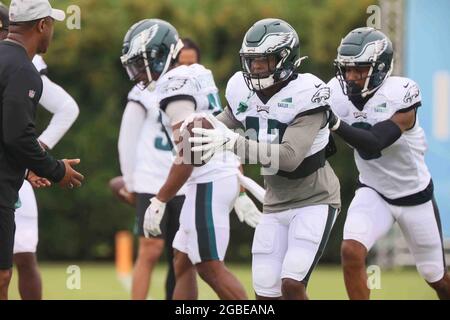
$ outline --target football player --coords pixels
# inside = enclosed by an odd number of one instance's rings
[[[176,283],[173,299],[197,299],[196,271],[215,291],[221,299],[246,299],[246,294],[243,287],[233,274],[228,271],[223,262],[229,239],[229,214],[239,194],[238,169],[239,163],[235,156],[213,158],[206,165],[193,167],[195,163],[183,160],[187,153],[182,156],[178,153],[165,182],[150,202],[144,218],[143,231],[146,237],[161,235],[160,224],[168,204],[185,184],[186,197],[180,215],[180,226],[173,242]],[[212,113],[220,111],[220,101],[211,71],[199,64],[179,65],[175,61],[183,45],[175,28],[163,20],[151,19],[148,27],[130,40],[129,49],[122,55],[122,62],[131,79],[138,82],[138,86],[151,91],[157,105],[169,123],[174,136],[174,144],[179,145],[181,138],[178,129],[186,118],[193,113],[202,111]],[[259,216],[257,211],[246,211],[244,219],[247,223],[254,226]]]
[[[209,117],[215,128],[211,129],[194,128],[193,132],[203,136],[190,138],[191,143],[204,144],[192,148],[193,151],[204,151],[203,159],[223,148],[237,153],[251,163],[259,162],[265,169],[262,173],[265,179],[266,189],[262,218],[256,228],[252,248],[253,260],[252,265],[253,285],[257,299],[307,299],[306,288],[309,278],[325,247],[340,206],[340,188],[338,179],[326,159],[331,152],[332,144],[328,127],[326,112],[329,108],[329,90],[321,80],[312,74],[303,74],[296,72],[301,62],[299,37],[291,25],[281,19],[265,19],[257,22],[246,32],[240,52],[242,71],[238,72],[229,80],[226,91],[228,106],[217,118]],[[244,128],[249,139],[229,129]]]
[[[38,210],[35,195],[31,184],[25,180],[19,192],[20,205],[15,212],[15,219],[16,229],[14,243],[14,252],[13,261],[17,268],[19,285],[18,286],[21,298],[25,300],[38,300],[42,299],[42,282],[38,266],[36,255],[36,250],[38,242]],[[42,134],[38,138],[41,145],[44,149],[49,150],[53,148],[70,128],[75,121],[79,113],[79,109],[77,104],[71,96],[61,87],[50,80],[47,76],[47,66],[41,56],[37,55],[33,58],[33,64],[41,75],[43,86],[43,92],[39,104],[53,114],[49,124]],[[8,12],[8,8],[0,4],[0,13],[1,27],[5,32],[0,34],[2,40],[6,38],[9,24]]]
[[[427,146],[424,132],[418,121],[417,110],[421,105],[421,96],[419,87],[412,79],[390,76],[393,68],[393,49],[391,41],[381,32],[372,28],[365,27],[352,30],[341,42],[335,62],[336,76],[328,84],[331,89],[331,100],[330,129],[354,148],[354,155],[359,174],[358,188],[348,210],[344,231],[344,238],[341,251],[344,276],[347,292],[350,299],[368,299],[370,295],[367,280],[365,261],[368,253],[376,241],[386,234],[395,222],[398,223],[413,256],[419,273],[436,292],[441,299],[450,299],[450,279],[445,266],[439,213],[433,194],[433,183],[424,159]]]
[[[156,95],[148,90],[141,90],[136,84],[128,96],[128,101],[122,119],[118,144],[120,164],[125,185],[120,189],[119,194],[131,204],[136,207],[137,232],[139,237],[139,249],[137,258],[134,268],[132,286],[132,299],[142,300],[147,298],[153,269],[164,250],[166,254],[169,267],[166,282],[166,300],[172,299],[173,292],[175,285],[175,276],[173,266],[173,254],[172,243],[179,226],[179,216],[184,200],[184,188],[181,188],[167,204],[165,217],[161,222],[162,233],[158,236],[146,238],[144,235],[143,226],[144,215],[151,198],[153,198],[165,181],[174,158],[174,149],[170,127],[167,116],[159,109],[156,99]],[[123,50],[125,54],[129,49],[130,39],[154,24],[151,19],[144,19],[133,25],[125,36]]]

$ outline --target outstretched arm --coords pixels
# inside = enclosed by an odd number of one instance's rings
[[[217,149],[224,148],[233,152],[250,163],[258,163],[265,167],[274,167],[284,171],[291,172],[298,168],[306,156],[312,145],[319,131],[326,123],[326,117],[324,112],[320,112],[314,114],[302,116],[294,120],[287,128],[284,134],[281,144],[261,142],[250,140],[227,128],[224,124],[213,117],[208,118],[213,125],[214,129],[193,128],[193,132],[202,137],[192,137],[188,140],[193,144],[202,144],[192,147],[192,151],[197,152],[204,152],[201,160],[209,158]]]
[[[283,171],[292,172],[301,164],[312,145],[320,129],[324,123],[324,113],[320,113],[299,117],[291,124],[287,128],[284,134],[281,144],[274,144],[262,142],[247,139],[241,136],[237,140],[235,151],[245,150],[245,159],[252,163],[257,162],[264,166],[271,166],[278,160],[278,168]]]
[[[369,129],[357,128],[349,125],[340,119],[333,113],[330,114],[329,123],[330,129],[337,134],[352,146],[358,150],[371,154],[375,154],[380,152],[394,143],[400,138],[403,132],[410,129],[414,126],[416,118],[416,110],[414,109],[406,112],[397,112],[389,119],[378,123]]]
[[[195,106],[193,102],[189,100],[178,100],[168,104],[165,109],[165,111],[171,122],[175,145],[177,146],[177,155],[175,161],[173,163],[166,181],[156,196],[161,202],[167,202],[171,200],[181,188],[189,178],[194,168],[192,164],[184,163],[180,148],[182,136],[179,134],[180,128],[184,120],[195,111]]]
[[[166,203],[172,199],[189,178],[193,170],[193,166],[190,164],[183,163],[180,149],[178,149],[176,160],[172,165],[168,176],[164,184],[155,197],[150,200],[150,204],[145,213],[143,227],[145,237],[149,237],[150,234],[154,236],[161,234],[160,224],[165,211]],[[178,148],[182,138],[179,133],[179,130],[185,118],[195,111],[195,105],[193,101],[189,100],[174,100],[163,107],[164,110],[171,122],[172,128],[174,135],[174,141]]]

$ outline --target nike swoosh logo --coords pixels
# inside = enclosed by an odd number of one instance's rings
[[[314,84],[315,88],[319,88],[321,85],[322,84],[315,85],[317,84]]]
[[[409,84],[408,82],[407,84],[402,87],[406,88],[410,85]]]

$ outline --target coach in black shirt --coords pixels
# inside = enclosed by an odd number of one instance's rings
[[[8,38],[0,43],[0,203],[0,299],[7,299],[8,286],[11,276],[14,236],[14,214],[15,206],[18,200],[18,192],[26,175],[32,176],[32,185],[37,186],[44,186],[53,182],[57,182],[63,187],[69,187],[80,186],[83,176],[71,168],[71,165],[79,163],[79,159],[69,160],[56,160],[45,151],[38,142],[34,124],[36,109],[42,93],[42,81],[39,74],[31,62],[35,54],[46,52],[53,35],[53,28],[54,20],[62,21],[65,17],[64,11],[52,9],[48,0],[12,0],[9,14],[10,22]]]

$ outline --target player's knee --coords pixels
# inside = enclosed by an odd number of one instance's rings
[[[429,285],[438,293],[443,293],[448,296],[449,294],[450,296],[450,274],[446,272],[445,272],[443,277],[439,280],[437,281],[432,283],[428,282]]]
[[[6,270],[0,270],[0,287],[4,287],[8,286],[12,276],[12,270],[10,269]]]
[[[341,249],[341,257],[345,268],[345,265],[353,264],[351,265],[358,264],[364,264],[367,253],[367,251],[364,246],[360,243],[356,241],[352,240],[345,240],[342,242]]]
[[[280,287],[279,288],[280,274],[274,268],[269,265],[265,264],[261,264],[257,265],[254,265],[252,269],[253,286],[256,294],[263,297],[274,297],[281,296]]]
[[[303,282],[288,278],[284,278],[282,281],[282,289],[283,297],[297,296],[297,295],[306,293],[306,288]]]
[[[207,265],[203,265],[199,264],[198,266],[197,264],[197,271],[201,278],[208,283],[212,281],[216,281],[218,277],[218,273],[216,269],[211,267]]]
[[[429,262],[427,263],[422,263],[417,265],[417,269],[419,273],[430,285],[432,287],[436,289],[437,288],[442,284],[445,284],[445,281],[440,281],[445,279],[444,278],[445,272],[443,265],[442,265],[438,263]]]
[[[203,280],[213,287],[219,283],[220,281],[220,277],[224,268],[222,263],[218,261],[207,261],[209,262],[205,262],[197,264],[196,267],[198,273]]]
[[[159,260],[160,254],[160,253],[150,250],[140,250],[139,253],[139,259],[147,264],[154,264]]]
[[[182,254],[182,253],[177,251],[176,253],[175,251],[172,261],[173,265],[175,270],[179,270],[182,269],[185,264],[186,264],[185,259]]]
[[[33,268],[37,267],[37,264],[34,253],[19,253],[14,255],[14,263],[19,270],[33,269]]]
[[[173,263],[175,275],[176,278],[178,278],[182,275],[187,272],[193,271],[194,267],[186,254],[179,251],[175,251],[173,259]]]
[[[163,241],[159,239],[147,239],[145,240],[140,242],[139,253],[139,258],[147,263],[152,264],[156,263],[159,259],[162,253],[164,245],[163,246]]]
[[[291,278],[302,280],[306,278],[311,271],[313,266],[314,260],[316,255],[321,256],[322,252],[316,252],[312,250],[300,247],[289,249],[285,257],[282,268],[282,278],[293,279]]]

